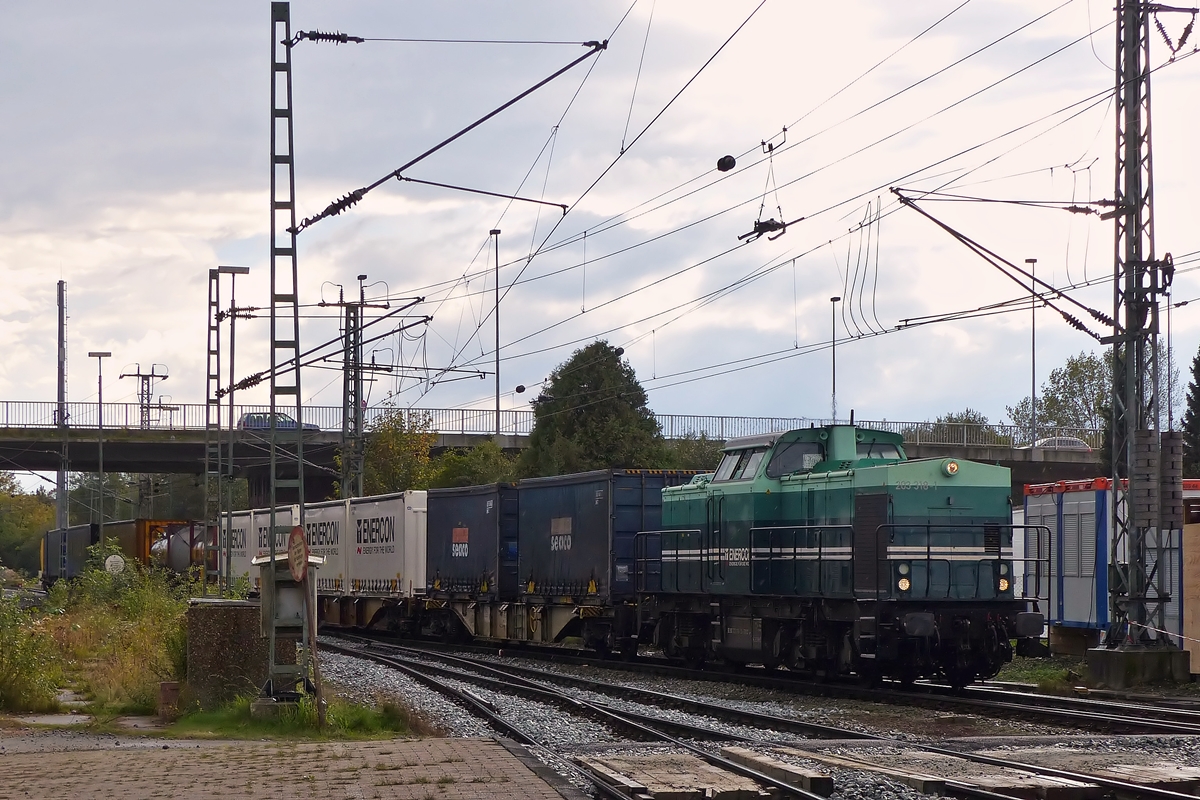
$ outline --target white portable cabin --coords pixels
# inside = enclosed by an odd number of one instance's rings
[[[1055,627],[1094,632],[1093,641],[1109,627],[1109,566],[1113,551],[1113,527],[1111,523],[1112,479],[1100,479],[1027,485],[1024,494],[1024,521],[1027,526],[1044,526],[1049,532],[1025,528],[1025,596],[1042,598],[1053,646]],[[1165,608],[1165,630],[1177,645],[1181,643],[1183,562],[1181,553],[1182,531],[1170,531],[1163,563],[1158,565],[1164,591],[1171,597]],[[1124,551],[1116,553],[1117,562],[1124,562],[1127,556]]]

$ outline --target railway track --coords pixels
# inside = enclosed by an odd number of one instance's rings
[[[584,655],[576,651],[550,647],[520,648],[506,654],[565,664],[594,666],[615,672],[633,672],[683,680],[725,682],[806,695],[970,713],[1007,719],[1032,720],[1090,732],[1167,735],[1200,735],[1200,707],[1125,701],[1114,696],[1098,699],[1039,694],[1004,685],[982,685],[958,689],[924,682],[907,687],[886,683],[881,687],[867,687],[843,680],[818,681],[786,672],[759,668],[725,669],[715,665],[705,669],[689,669],[655,657],[624,661]],[[418,647],[422,652],[469,653],[491,657],[499,652],[496,647],[405,642],[405,646]],[[525,669],[531,678],[540,671],[518,667],[506,667],[515,673]],[[401,643],[373,637],[359,637],[363,641]]]
[[[625,730],[642,739],[672,745],[730,772],[747,777],[786,795],[809,799],[821,797],[801,787],[724,757],[689,740],[717,740],[769,745],[769,735],[788,732],[811,738],[849,740],[894,745],[976,764],[1098,786],[1117,798],[1165,800],[1194,799],[1194,795],[1102,776],[1009,760],[927,744],[903,742],[881,736],[744,710],[676,695],[523,667],[500,666],[488,661],[427,648],[396,645],[358,637],[341,637],[357,643],[355,647],[333,646],[337,651],[397,668],[430,686],[441,685],[464,704],[489,719],[498,729],[529,745],[539,747],[536,736],[508,720],[493,720],[495,710],[473,693],[452,687],[446,681],[469,682],[510,693],[518,693],[552,703]],[[664,719],[652,714],[640,714],[572,694],[562,686],[663,707],[671,707],[709,718],[723,719],[764,732],[764,738],[742,736],[695,723]],[[1007,797],[973,784],[966,778],[944,780],[946,793],[955,797],[989,800]],[[604,796],[626,796],[618,785],[601,785],[594,774],[586,773],[587,780],[596,783]]]

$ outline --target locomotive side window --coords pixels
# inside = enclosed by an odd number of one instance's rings
[[[759,448],[726,453],[713,478],[713,482],[748,479],[753,478],[765,453],[765,449]]]
[[[888,459],[899,460],[901,457],[898,449],[895,444],[884,442],[861,442],[857,444],[857,456],[861,459]]]
[[[824,448],[820,443],[796,441],[780,446],[773,455],[767,467],[766,475],[770,478],[778,478],[784,475],[800,472],[809,472],[818,463],[824,459]]]
[[[732,478],[733,480],[746,479],[752,479],[755,475],[760,464],[765,454],[765,450],[761,449],[747,451],[746,456],[735,470]]]
[[[716,482],[729,480],[744,451],[726,452],[714,476],[713,481]]]

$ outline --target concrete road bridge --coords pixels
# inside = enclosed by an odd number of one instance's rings
[[[1092,450],[1030,448],[1029,432],[1013,426],[858,420],[857,425],[903,433],[909,458],[955,457],[1011,467],[1015,491],[1023,484],[1097,477],[1101,431],[1089,429],[1048,432],[1045,436],[1071,436],[1087,442]],[[106,471],[199,474],[204,468],[205,405],[189,404],[143,408],[137,404],[105,403],[103,410],[104,463]],[[65,442],[71,471],[97,471],[100,412],[97,403],[68,403],[66,428],[57,427],[55,402],[0,401],[0,470],[55,471]],[[342,411],[341,407],[306,406],[302,422],[319,428],[305,432],[306,492],[312,500],[328,497],[337,474],[334,460],[341,438]],[[829,423],[822,419],[661,414],[656,416],[668,440],[701,435],[718,440]],[[437,449],[473,446],[495,436],[496,420],[494,409],[405,409],[413,420],[425,420],[437,434]],[[250,479],[252,499],[263,491],[268,462],[267,431],[237,429],[233,430],[235,473]],[[525,447],[535,419],[533,410],[502,410],[499,443],[510,451]],[[364,412],[368,429],[390,409],[375,407]],[[247,413],[267,413],[267,406],[235,406],[235,420]],[[227,426],[227,407],[221,416]]]

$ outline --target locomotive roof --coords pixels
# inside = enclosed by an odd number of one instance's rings
[[[809,428],[801,428],[785,431],[779,431],[729,439],[722,450],[727,451],[739,450],[757,447],[771,447],[784,437],[793,434],[800,434],[791,438],[803,438],[803,434],[832,429],[833,425]],[[861,434],[869,433],[877,435],[882,434],[882,440],[889,440],[893,438],[900,438],[898,434],[871,428],[860,428],[855,425],[855,430]]]
[[[737,450],[755,447],[770,447],[781,437],[788,431],[779,431],[770,433],[734,438],[727,441],[723,449],[724,451]]]

